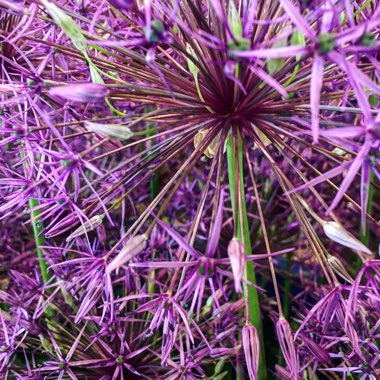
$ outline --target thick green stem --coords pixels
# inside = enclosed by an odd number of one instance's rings
[[[237,228],[237,237],[242,243],[244,239],[247,256],[252,254],[252,248],[250,238],[247,212],[246,207],[244,185],[243,162],[243,150],[240,135],[238,137],[238,150],[235,149],[232,133],[227,140],[227,151],[228,173],[230,192],[234,223]],[[250,323],[257,329],[260,340],[260,354],[259,363],[258,380],[263,380],[267,379],[267,373],[265,361],[265,352],[261,316],[258,295],[256,288],[248,285],[246,295],[248,303]],[[247,279],[251,284],[256,284],[256,278],[253,264],[250,260],[246,265],[246,273]],[[239,178],[242,207],[242,213],[239,212],[239,208],[236,204],[236,188],[237,178]],[[236,164],[236,159],[238,159],[239,174],[235,172]],[[243,232],[241,227],[243,225]]]
[[[40,210],[34,210],[32,209],[39,205],[38,201],[33,198],[29,200],[29,206],[32,210],[31,213],[33,230],[34,234],[34,238],[36,246],[37,255],[40,269],[43,282],[47,282],[49,280],[50,276],[48,272],[47,265],[41,248],[40,247],[44,245],[45,241],[44,237],[40,235],[41,230],[42,232],[43,226],[41,222],[39,217],[40,213]]]

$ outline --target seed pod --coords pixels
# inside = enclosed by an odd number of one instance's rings
[[[279,342],[280,346],[282,352],[286,363],[292,377],[292,378],[297,379],[298,377],[298,368],[299,368],[296,350],[292,333],[291,328],[287,320],[282,317],[276,322],[276,329]]]
[[[66,238],[66,242],[70,242],[72,240],[77,237],[79,237],[90,231],[96,230],[95,229],[99,226],[100,226],[104,218],[104,214],[100,215],[96,215],[94,216],[84,223]]]
[[[237,239],[233,238],[230,242],[228,246],[228,254],[230,261],[234,279],[235,289],[238,293],[242,292],[242,285],[241,287],[242,276],[245,266],[246,258],[246,254],[244,245]]]
[[[342,245],[352,249],[357,250],[364,253],[368,255],[372,255],[372,252],[362,243],[349,232],[340,224],[336,222],[332,221],[323,222],[322,226],[325,233],[330,239]]]
[[[259,362],[260,348],[259,339],[257,331],[255,327],[251,325],[245,325],[242,330],[242,341],[246,363],[250,380],[256,380],[258,371]]]
[[[121,250],[118,254],[110,263],[107,267],[107,272],[109,273],[118,268],[130,260],[137,255],[143,250],[144,250],[146,246],[147,236],[144,234],[140,235],[137,235],[131,238]]]
[[[133,132],[127,127],[123,125],[119,124],[104,124],[93,122],[86,121],[84,125],[89,130],[105,137],[112,138],[120,140],[127,140],[133,136]]]
[[[218,136],[217,135],[210,143],[206,148],[203,153],[206,157],[211,158],[215,157],[218,140]],[[194,147],[197,148],[207,136],[209,132],[209,130],[202,130],[195,135],[194,140]]]

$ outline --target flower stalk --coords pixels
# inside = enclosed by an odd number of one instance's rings
[[[231,132],[227,142],[227,152],[228,174],[230,192],[233,216],[237,239],[245,245],[246,252],[247,256],[252,254],[252,248],[250,238],[244,188],[243,157],[243,148],[240,134],[237,130],[234,137]],[[245,286],[245,296],[247,304],[247,314],[249,321],[257,330],[259,336],[260,346],[259,366],[257,379],[262,380],[267,378],[265,359],[264,343],[259,300],[257,290],[254,286]],[[247,261],[245,270],[247,281],[256,285],[256,277],[252,261]],[[237,200],[241,202],[241,208],[238,207]],[[238,193],[241,195],[239,200]],[[238,166],[238,172],[235,171]]]
[[[41,221],[40,214],[40,210],[35,208],[40,205],[37,200],[32,197],[29,201],[29,206],[31,210],[31,221],[33,229],[35,245],[36,245],[36,252],[43,282],[46,283],[50,279],[50,275],[48,272],[48,267],[46,262],[44,256],[43,252],[41,248],[45,243],[45,239],[43,235],[40,234],[43,229],[43,225]]]

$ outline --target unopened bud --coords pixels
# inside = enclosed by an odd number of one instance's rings
[[[127,127],[123,125],[119,124],[104,124],[93,122],[85,121],[85,127],[89,130],[105,137],[112,138],[120,140],[127,140],[133,136],[133,132]]]
[[[83,83],[79,84],[72,84],[61,86],[54,87],[48,90],[50,95],[58,96],[65,99],[69,101],[80,102],[98,102],[104,100],[108,93],[108,89],[104,85],[91,83]]]
[[[237,239],[233,238],[230,242],[228,246],[228,254],[230,261],[235,285],[235,289],[238,293],[242,292],[242,285],[241,287],[242,275],[245,267],[246,259],[246,254],[244,245]]]
[[[283,317],[281,317],[276,324],[276,329],[279,342],[280,346],[282,352],[286,363],[292,377],[292,378],[297,379],[298,377],[298,363],[296,351],[293,337],[290,325]]]
[[[335,242],[344,246],[364,253],[368,255],[372,255],[372,252],[362,243],[349,232],[340,224],[336,222],[332,221],[323,222],[322,226],[325,233],[329,238]]]
[[[251,325],[245,325],[242,330],[242,341],[245,358],[246,363],[250,380],[256,380],[258,371],[259,362],[260,348],[259,339],[257,331],[255,327]]]
[[[66,242],[70,242],[72,240],[77,237],[79,237],[90,231],[94,230],[101,225],[102,222],[104,217],[104,214],[100,215],[96,215],[94,216],[84,223],[66,238]]]
[[[137,235],[131,238],[121,250],[118,254],[110,263],[107,267],[107,272],[109,273],[123,265],[137,255],[143,250],[145,249],[147,240],[147,236],[144,234],[140,235]]]

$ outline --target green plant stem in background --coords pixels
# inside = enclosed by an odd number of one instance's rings
[[[369,186],[368,199],[367,210],[366,210],[369,215],[371,215],[372,211],[374,194],[374,188],[373,184],[374,178],[374,173],[371,169],[370,174],[370,179]],[[360,240],[364,245],[368,247],[369,246],[370,234],[370,230],[368,227],[368,221],[367,223],[367,227],[364,234],[362,227],[360,231]]]
[[[42,232],[43,226],[41,222],[39,217],[40,213],[40,210],[32,210],[39,205],[38,201],[33,198],[29,200],[29,206],[31,210],[32,208],[31,214],[34,237],[39,265],[43,282],[47,282],[49,280],[50,276],[48,272],[47,265],[41,248],[40,247],[44,245],[45,241],[44,237],[40,235],[41,230]]]
[[[238,142],[238,152],[235,151],[234,143],[232,134],[228,137],[227,146],[228,177],[229,181],[230,194],[233,213],[234,224],[237,225],[237,238],[242,242],[244,238],[246,252],[247,256],[252,254],[252,249],[249,231],[248,218],[246,208],[244,185],[243,162],[243,153],[242,142],[239,133]],[[264,344],[261,316],[258,295],[256,288],[252,286],[247,286],[248,294],[244,294],[248,299],[250,322],[257,329],[260,340],[260,352],[259,363],[258,380],[263,380],[267,379]],[[240,189],[242,201],[242,216],[239,211],[236,213],[235,196],[236,180],[238,175],[240,179]],[[250,260],[246,265],[247,280],[252,284],[256,284],[256,278],[253,264]],[[239,173],[235,172],[237,158],[239,161]],[[243,232],[241,229],[241,223],[243,226]]]
[[[150,181],[150,191],[151,199],[154,200],[159,193],[159,176],[157,171],[155,171]],[[148,293],[154,293],[155,289],[155,285],[154,281],[155,277],[155,272],[156,271],[152,270],[149,275],[148,286]],[[147,136],[149,137],[154,136],[155,132],[155,128],[154,125],[150,124],[147,128]],[[155,143],[155,139],[151,139],[151,144],[154,145]],[[154,260],[155,253],[154,252],[152,260]]]
[[[159,177],[157,172],[154,172],[154,173],[150,181],[150,189],[151,199],[153,200],[159,193]],[[153,137],[155,133],[155,129],[154,125],[149,124],[147,128],[147,137]],[[152,139],[151,142],[152,146],[155,145],[155,139]]]
[[[47,269],[47,264],[44,257],[41,247],[45,244],[45,238],[40,234],[43,229],[43,225],[41,221],[40,214],[40,209],[34,210],[32,209],[36,208],[40,203],[32,197],[29,201],[29,207],[32,211],[31,212],[31,221],[33,229],[35,245],[36,245],[36,251],[42,278],[43,282],[45,283],[49,280],[50,276]],[[20,152],[21,159],[24,159],[25,155],[23,151]],[[26,167],[25,162],[23,164],[24,168]]]

